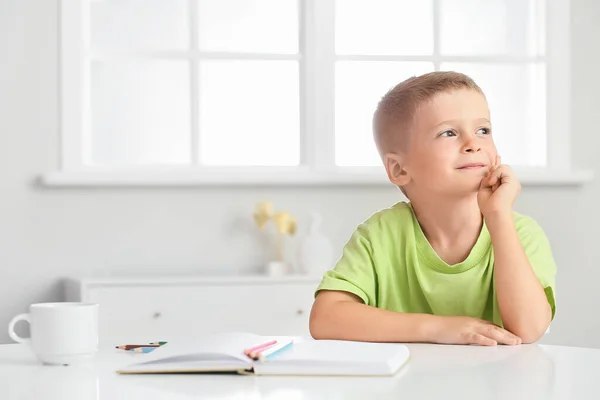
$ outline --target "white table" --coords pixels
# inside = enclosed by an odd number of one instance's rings
[[[340,377],[266,377],[235,375],[117,375],[114,368],[142,359],[145,355],[126,353],[106,344],[91,362],[81,366],[53,367],[39,365],[24,345],[0,345],[0,398],[6,400],[44,399],[53,400],[142,399],[146,400],[165,399],[283,399],[287,400],[318,399],[334,400],[339,399],[485,399],[600,399],[600,350],[554,346],[529,345],[491,348],[467,346],[410,345],[411,359],[401,372],[392,378]]]

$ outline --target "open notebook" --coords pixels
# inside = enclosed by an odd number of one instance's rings
[[[141,362],[123,367],[116,371],[121,374],[186,373],[234,372],[261,375],[345,375],[368,376],[392,376],[409,360],[409,349],[402,344],[303,339],[288,337],[278,337],[262,336],[246,333],[226,333],[202,336],[192,341],[182,342],[170,342],[148,354],[140,355]],[[270,340],[276,340],[280,343],[292,341],[292,344],[265,361],[254,361],[244,354],[242,350]]]

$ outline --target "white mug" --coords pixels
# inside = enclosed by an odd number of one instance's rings
[[[29,313],[17,315],[9,323],[8,332],[11,338],[16,342],[29,344],[36,356],[42,363],[56,365],[66,365],[79,362],[92,356],[97,352],[99,339],[98,334],[98,304],[73,302],[60,302],[56,303],[44,303],[32,304],[29,308]],[[23,338],[17,335],[14,330],[16,323],[22,320],[29,322],[30,326],[30,338]]]

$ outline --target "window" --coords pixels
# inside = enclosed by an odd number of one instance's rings
[[[157,183],[181,182],[242,183],[303,183],[386,182],[372,139],[371,116],[380,97],[392,86],[410,76],[436,70],[457,70],[471,75],[488,96],[497,144],[505,162],[517,167],[569,170],[569,91],[568,0],[553,1],[551,9],[541,0],[62,0],[61,65],[62,171],[46,176],[52,182]]]
[[[380,0],[368,2],[369,11],[365,10],[366,2],[361,0],[337,0],[336,5],[336,161],[338,165],[378,165],[380,161],[368,135],[361,134],[371,129],[367,114],[384,91],[399,81],[412,75],[438,70],[455,70],[467,73],[477,81],[489,99],[496,142],[506,163],[523,166],[546,166],[544,73],[545,61],[543,45],[544,25],[544,2],[535,0],[440,0],[436,1]],[[368,149],[372,151],[367,153],[358,149]]]

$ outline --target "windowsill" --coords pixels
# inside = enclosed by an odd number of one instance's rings
[[[356,169],[337,169],[325,172],[317,172],[299,168],[279,168],[275,170],[256,170],[228,169],[205,171],[174,170],[158,171],[114,171],[54,172],[43,174],[40,178],[40,183],[45,186],[53,187],[211,187],[292,186],[327,186],[391,186],[384,171],[378,168]],[[592,170],[514,169],[523,186],[579,186],[594,179]]]

